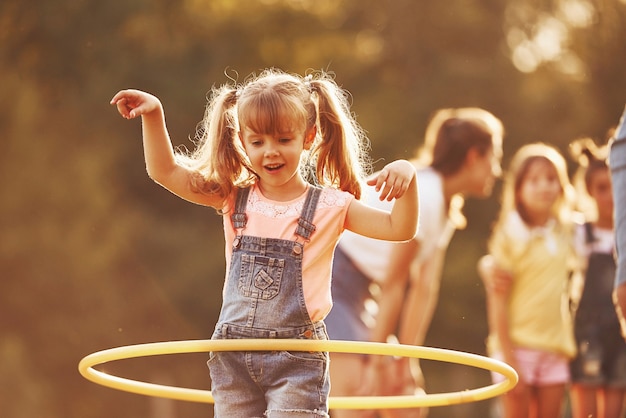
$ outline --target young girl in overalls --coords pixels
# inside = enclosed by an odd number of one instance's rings
[[[577,198],[579,208],[586,216],[586,222],[578,226],[576,236],[577,247],[583,261],[583,274],[577,275],[572,294],[575,336],[578,349],[576,356],[570,365],[572,377],[570,391],[572,418],[598,417],[603,418],[619,418],[623,416],[626,387],[626,342],[622,339],[618,317],[612,299],[616,268],[614,253],[615,239],[613,213],[614,206],[610,174],[606,159],[606,147],[597,147],[592,139],[584,138],[573,142],[570,146],[572,156],[580,163],[575,179],[580,193]]]
[[[325,73],[302,77],[271,69],[238,85],[224,85],[214,89],[198,134],[196,149],[190,154],[174,151],[168,134],[162,105],[155,96],[136,90],[122,90],[110,101],[126,119],[142,116],[144,149],[148,173],[155,181],[183,199],[215,208],[223,214],[227,267],[222,309],[212,338],[328,339],[323,320],[332,306],[330,290],[331,267],[334,249],[344,229],[377,239],[403,241],[411,239],[416,233],[418,207],[415,169],[408,161],[393,161],[366,183],[375,186],[381,200],[396,200],[390,212],[379,210],[359,202],[365,170],[365,136],[350,112],[346,93]],[[208,363],[217,418],[286,417],[328,417],[328,352],[254,352],[212,352]]]

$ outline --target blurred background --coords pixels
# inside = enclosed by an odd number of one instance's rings
[[[337,82],[352,94],[354,114],[369,134],[377,167],[395,158],[410,158],[420,144],[429,116],[439,107],[482,106],[502,119],[506,128],[504,167],[517,147],[529,141],[547,141],[565,152],[569,141],[585,135],[605,142],[607,130],[618,121],[626,102],[626,0],[178,0],[99,1],[95,0],[2,0],[0,8],[0,411],[7,418],[212,417],[211,405],[150,398],[101,387],[82,378],[76,368],[81,358],[95,351],[129,344],[210,337],[220,307],[224,265],[221,219],[213,210],[186,203],[148,180],[144,167],[139,121],[124,121],[108,103],[118,89],[133,87],[149,91],[162,98],[174,144],[188,146],[202,115],[210,87],[272,66],[300,74],[321,68],[335,73]],[[483,354],[487,327],[483,288],[475,269],[498,206],[499,186],[491,199],[466,203],[469,226],[455,235],[448,254],[439,305],[425,345]],[[110,362],[103,370],[128,377],[199,389],[209,388],[206,354],[189,354]],[[450,392],[489,384],[487,371],[439,362],[425,362],[428,392]],[[492,401],[432,408],[429,417],[486,418]]]

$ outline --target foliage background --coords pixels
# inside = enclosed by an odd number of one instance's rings
[[[380,162],[411,156],[420,143],[430,114],[439,107],[482,106],[499,116],[506,126],[505,165],[516,148],[529,141],[547,141],[565,151],[569,140],[588,135],[603,141],[608,128],[617,122],[626,101],[626,5],[624,0],[257,0],[128,0],[120,3],[89,0],[4,0],[0,5],[0,182],[0,403],[4,417],[19,418],[44,417],[83,418],[138,416],[156,418],[212,416],[210,405],[168,401],[124,393],[92,384],[78,375],[77,364],[83,356],[100,349],[136,343],[208,337],[219,311],[224,265],[221,220],[213,211],[185,203],[151,183],[144,170],[139,123],[123,121],[107,103],[118,89],[132,87],[148,90],[162,98],[175,144],[189,145],[211,86],[273,66],[299,73],[322,68],[336,73],[336,80],[353,95],[353,109],[372,140],[372,156]],[[498,205],[497,191],[491,199],[466,203],[469,226],[453,238],[444,274],[440,303],[426,345],[484,354],[486,323],[483,287],[474,271]],[[196,388],[209,388],[204,354],[125,361],[108,365],[105,370],[125,376]],[[428,392],[452,391],[489,384],[488,372],[440,363],[426,363]],[[491,402],[432,408],[430,417],[487,417]]]

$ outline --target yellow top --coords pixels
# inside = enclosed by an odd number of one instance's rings
[[[495,231],[490,244],[490,251],[498,265],[512,273],[513,279],[508,306],[510,338],[516,346],[551,351],[570,357],[575,356],[576,348],[568,298],[568,278],[576,262],[572,234],[563,226],[554,221],[549,222],[546,226],[538,228],[529,228],[516,212],[509,216],[502,229]],[[492,334],[488,341],[488,347],[491,352],[499,350],[498,341]]]

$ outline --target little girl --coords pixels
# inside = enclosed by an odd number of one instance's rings
[[[111,101],[125,119],[142,117],[144,150],[148,173],[155,181],[183,199],[215,208],[223,214],[227,265],[222,308],[212,339],[268,338],[328,339],[323,320],[331,308],[330,282],[333,251],[344,229],[382,240],[407,241],[416,234],[418,205],[415,169],[409,162],[401,160],[390,163],[366,184],[375,186],[381,200],[397,199],[390,213],[360,203],[364,157],[365,136],[350,112],[346,94],[326,73],[303,77],[270,69],[240,85],[224,85],[213,90],[197,139],[197,148],[189,155],[174,151],[168,135],[162,104],[155,96],[136,90],[122,90]],[[284,417],[328,417],[328,352],[256,352],[213,352],[208,362],[217,418]]]
[[[481,268],[486,283],[489,326],[488,351],[491,356],[509,364],[518,372],[520,379],[516,387],[503,397],[505,418],[554,418],[560,416],[566,385],[569,380],[569,361],[576,353],[567,296],[568,277],[575,264],[575,252],[573,247],[571,213],[571,185],[568,178],[565,160],[557,150],[545,144],[536,143],[523,146],[514,156],[504,184],[502,206],[488,245],[490,254],[482,262],[483,266],[491,263],[491,269]],[[502,376],[494,374],[494,380],[500,380]]]
[[[587,216],[588,221],[580,225],[576,232],[576,243],[584,262],[584,274],[576,276],[584,280],[577,282],[580,286],[574,286],[573,298],[575,310],[574,328],[578,352],[570,366],[572,377],[570,393],[573,418],[586,418],[590,416],[601,418],[619,418],[623,416],[626,381],[626,342],[622,339],[618,317],[612,299],[616,268],[614,257],[614,244],[613,199],[610,174],[606,159],[606,148],[597,147],[592,139],[587,138],[575,141],[569,146],[572,154],[580,164],[575,180],[580,192],[577,199],[581,209]]]

